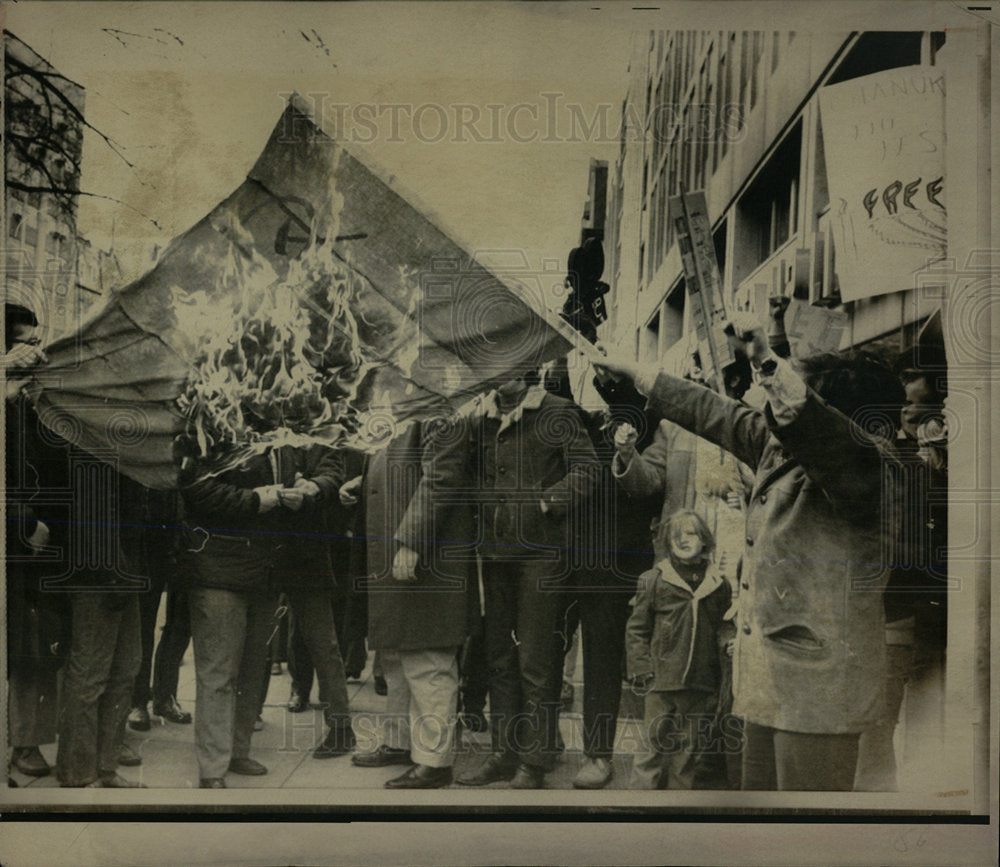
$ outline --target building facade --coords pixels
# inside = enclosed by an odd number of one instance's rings
[[[916,332],[939,306],[933,297],[903,285],[887,294],[842,304],[831,235],[831,208],[819,106],[822,87],[897,67],[936,64],[945,33],[903,32],[836,34],[781,31],[656,31],[636,37],[630,65],[630,86],[624,102],[621,150],[611,179],[608,248],[615,317],[609,330],[612,340],[635,350],[640,359],[663,358],[687,332],[683,270],[667,208],[668,199],[683,192],[704,191],[713,227],[715,248],[729,305],[763,313],[769,296],[780,293],[826,309],[842,309],[847,318],[840,348],[882,340],[901,347],[913,341]]]
[[[121,276],[114,252],[98,250],[78,234],[76,223],[84,129],[85,89],[61,74],[36,52],[10,32],[4,32],[5,65],[4,120],[5,139],[5,221],[4,256],[5,298],[31,307],[37,315],[45,343],[75,330],[93,303]]]

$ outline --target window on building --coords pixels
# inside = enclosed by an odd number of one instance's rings
[[[728,39],[720,42],[722,52],[719,58],[715,94],[714,142],[712,164],[713,175],[724,151],[724,123],[726,103],[728,96],[728,53],[726,49],[728,45]]]
[[[680,97],[680,86],[684,76],[684,70],[686,59],[686,34],[682,31],[676,31],[674,39],[675,78],[678,87],[677,96],[678,100]]]
[[[641,357],[644,361],[649,362],[658,360],[659,351],[660,314],[658,310],[647,323],[642,331],[641,342]]]
[[[741,32],[740,51],[740,76],[738,94],[738,101],[742,112],[745,108],[747,104],[747,93],[749,80],[750,66],[750,50],[749,41],[750,33],[746,31]]]
[[[846,80],[894,68],[920,64],[923,32],[877,32],[871,31],[862,33],[855,44],[830,78],[827,83],[832,85]]]
[[[727,221],[724,221],[713,233],[713,243],[717,262],[720,274],[724,280],[726,260],[726,247]]]
[[[12,238],[18,238],[20,234],[23,222],[23,218],[21,214],[15,212],[11,214],[10,218],[9,235]]]
[[[707,145],[711,133],[710,112],[706,109],[711,103],[712,88],[710,78],[712,71],[712,52],[710,47],[698,73],[693,108],[690,119],[690,126],[688,142],[693,152],[693,166],[692,189],[701,189],[705,188],[708,153]]]
[[[70,251],[69,246],[69,240],[64,234],[57,232],[50,232],[46,240],[46,252],[50,257],[64,260],[68,260]]]
[[[779,63],[780,37],[780,31],[772,31],[771,71],[772,75],[774,73]]]
[[[723,92],[722,104],[723,108],[721,128],[721,158],[725,156],[728,150],[729,138],[733,131],[731,127],[734,108],[732,104],[734,67],[736,54],[736,45],[737,33],[731,33],[729,38],[726,67],[724,77],[722,78]],[[737,129],[741,124],[739,118],[742,113],[742,108],[738,105],[735,110],[739,113],[736,118]]]
[[[660,328],[662,334],[661,342],[665,351],[669,350],[683,336],[683,328],[684,312],[686,301],[686,284],[682,276],[668,293],[662,309],[662,318]]]
[[[929,61],[932,65],[937,63],[937,52],[944,46],[946,39],[946,33],[942,31],[936,31],[929,34]]]
[[[764,39],[764,33],[760,31],[754,31],[752,35],[752,50],[749,89],[750,93],[749,106],[751,110],[755,107],[758,99],[760,88],[760,77],[759,70],[761,59],[763,55]]]
[[[739,200],[737,208],[736,248],[738,257],[734,263],[734,286],[789,240],[797,229],[797,204],[801,141],[801,122],[799,122],[771,155],[766,164]]]

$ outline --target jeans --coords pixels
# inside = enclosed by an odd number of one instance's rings
[[[232,758],[248,758],[268,651],[268,639],[274,627],[276,596],[265,593],[238,593],[224,589],[197,587],[189,591],[191,627],[194,644],[196,677],[196,703],[194,727],[195,750],[201,779],[223,777]]]
[[[62,786],[85,786],[101,777],[116,774],[118,753],[124,738],[124,726],[130,707],[131,688],[140,663],[140,648],[138,600],[134,594],[78,591],[73,593],[70,601],[72,616],[72,639],[69,659],[64,668],[57,757],[58,776]]]
[[[9,698],[9,715],[8,720],[10,744],[14,747],[36,746],[55,742],[57,730],[57,692],[58,670],[53,666],[45,666],[33,671],[21,671],[11,668],[8,676]]]

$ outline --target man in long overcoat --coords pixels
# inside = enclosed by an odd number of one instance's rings
[[[381,744],[371,752],[355,754],[353,762],[364,767],[414,763],[404,774],[385,783],[388,788],[435,788],[448,785],[452,779],[459,683],[458,651],[467,636],[475,586],[471,510],[458,491],[465,486],[468,439],[466,424],[458,419],[415,422],[369,459],[362,490],[367,540],[368,590],[368,643],[380,654],[388,688],[387,715],[380,734]]]

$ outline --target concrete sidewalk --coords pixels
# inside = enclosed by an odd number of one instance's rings
[[[264,728],[254,734],[251,756],[268,767],[268,774],[257,778],[227,774],[226,781],[230,788],[343,789],[382,789],[384,782],[406,770],[402,766],[371,769],[354,767],[349,756],[323,760],[312,759],[311,750],[323,739],[325,728],[320,710],[292,714],[284,707],[290,695],[291,679],[287,672],[272,677],[263,714]],[[151,732],[126,731],[126,742],[143,758],[141,767],[119,767],[119,773],[128,779],[139,780],[151,788],[197,788],[198,772],[193,749],[193,726],[171,724],[154,717]],[[582,759],[581,722],[582,668],[579,664],[573,679],[576,694],[572,708],[561,715],[560,728],[566,747],[554,771],[546,776],[546,789],[569,789]],[[374,749],[378,715],[385,712],[386,698],[374,694],[370,661],[360,681],[348,681],[348,690],[359,750]],[[490,751],[489,733],[478,734],[462,731],[455,766],[455,775],[477,767]],[[195,682],[193,657],[190,647],[180,672],[178,699],[185,710],[195,712]],[[614,776],[607,789],[626,789],[632,761],[630,748],[614,758]],[[59,786],[54,775],[40,778],[28,777],[14,770],[10,775],[20,786],[34,789]],[[622,719],[619,724],[618,742],[630,745],[638,743],[639,723]],[[56,748],[54,744],[41,747],[45,759],[54,764]],[[488,788],[501,789],[510,788],[507,783],[498,783]],[[456,785],[455,790],[469,791]]]

